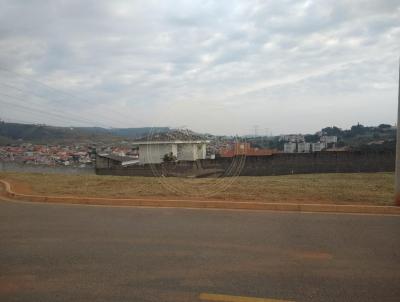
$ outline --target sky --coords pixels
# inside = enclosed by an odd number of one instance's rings
[[[153,126],[164,126],[184,128],[216,134],[254,134],[313,133],[326,126],[337,126],[345,129],[354,124],[375,125],[396,122],[400,44],[400,2],[396,0],[277,1],[193,0],[188,1],[168,0],[156,1],[54,0],[42,1],[0,0],[0,118],[7,121],[26,122],[65,126],[134,127]]]

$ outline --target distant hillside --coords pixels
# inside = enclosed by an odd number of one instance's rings
[[[78,127],[80,128],[75,128],[83,131],[87,133],[105,135],[110,135],[118,137],[131,139],[135,139],[146,136],[153,132],[160,133],[168,132],[170,128],[166,127],[157,127],[153,128],[151,127],[129,128],[113,128],[109,129],[98,127]]]
[[[10,123],[0,122],[0,136],[4,139],[15,141],[35,141],[33,142],[42,141],[64,140],[77,139],[86,139],[90,137],[90,135],[81,131],[72,128],[60,127],[56,127],[44,125],[22,124],[14,123]]]
[[[306,134],[305,137],[306,142],[313,143],[318,142],[321,136],[336,136],[338,140],[336,146],[340,148],[344,147],[350,150],[359,151],[395,151],[396,145],[396,138],[397,128],[388,124],[381,124],[377,126],[365,126],[358,124],[353,126],[349,129],[342,129],[335,126],[323,128],[321,131],[313,134]],[[258,137],[252,137],[245,139],[255,147],[268,148],[275,148],[279,150],[283,150],[284,141],[280,141],[280,136],[270,137]]]
[[[143,127],[141,128],[113,128],[109,130],[110,133],[117,136],[131,138],[137,138],[141,137],[146,136],[150,133],[156,132],[157,133],[161,133],[168,132],[170,129],[167,127],[158,127],[154,128],[148,127]]]
[[[44,125],[28,124],[12,123],[0,122],[0,144],[9,144],[15,142],[42,142],[50,143],[55,142],[72,141],[95,140],[105,141],[125,138],[132,139],[147,135],[153,129],[149,127],[139,128],[119,128],[107,129],[99,127],[59,127]],[[158,132],[168,131],[169,128],[164,127],[156,128]]]
[[[151,133],[143,136],[136,139],[138,141],[150,140],[151,141],[168,141],[179,140],[186,141],[199,140],[203,140],[207,139],[207,136],[205,135],[194,132],[188,129],[169,129],[169,131],[154,131],[154,129],[152,129]]]

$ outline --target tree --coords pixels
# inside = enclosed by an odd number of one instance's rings
[[[341,136],[343,133],[342,129],[339,128],[335,126],[331,127],[327,127],[322,129],[322,133],[329,136]]]
[[[310,134],[308,134],[303,137],[305,137],[305,141],[310,143],[314,143],[319,142],[320,138],[319,135],[315,134],[314,135]]]
[[[358,123],[357,125],[353,125],[350,130],[351,134],[354,135],[360,135],[364,134],[367,130],[364,126]]]
[[[176,156],[172,154],[174,153],[171,152],[166,154],[165,154],[163,158],[163,161],[166,162],[172,162],[177,160]]]

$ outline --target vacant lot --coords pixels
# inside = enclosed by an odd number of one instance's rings
[[[393,189],[394,177],[393,173],[325,174],[278,176],[258,177],[246,177],[215,179],[162,178],[140,177],[88,176],[41,174],[5,173],[0,173],[0,178],[10,181],[15,191],[28,194],[76,196],[108,197],[119,198],[152,197],[182,199],[189,199],[237,200],[246,201],[280,202],[321,203],[348,204],[366,204],[389,205],[393,203]]]

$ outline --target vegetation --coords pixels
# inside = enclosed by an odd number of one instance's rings
[[[181,131],[170,131],[171,129],[167,127],[160,127],[152,128],[148,127],[138,128],[117,128],[107,129],[99,127],[56,127],[44,125],[23,124],[0,122],[0,144],[4,145],[8,144],[24,142],[42,143],[69,142],[75,142],[85,140],[108,142],[120,141],[124,139],[140,140],[151,134],[152,139],[182,139],[186,137],[197,139],[209,139],[211,142],[225,138],[212,135],[201,134],[197,134],[189,130]],[[318,142],[321,134],[331,136],[338,136],[338,141],[337,147],[347,147],[352,150],[370,150],[375,151],[390,150],[394,151],[395,147],[396,130],[387,124],[382,124],[377,127],[368,127],[358,124],[347,130],[343,130],[335,126],[323,128],[320,133],[310,134],[306,134],[305,138],[307,142]],[[282,151],[284,142],[279,140],[279,136],[270,137],[264,136],[247,137],[246,141],[251,143],[253,147],[277,149]]]
[[[182,198],[228,200],[234,200],[268,202],[328,203],[335,204],[364,204],[391,205],[393,200],[393,189],[394,177],[393,173],[385,173],[331,174],[318,174],[260,177],[243,177],[218,179],[206,178],[198,179],[176,178],[134,177],[100,176],[92,175],[86,176],[43,174],[0,173],[0,178],[8,180],[14,185],[16,190],[25,193],[49,195],[84,196],[124,198],[146,197],[169,198]]]
[[[337,136],[338,140],[337,147],[348,147],[348,149],[355,151],[395,151],[396,131],[391,125],[386,124],[382,124],[376,127],[368,127],[358,124],[347,130],[343,130],[335,126],[323,128],[320,132],[313,134],[306,134],[305,137],[306,142],[314,143],[319,141],[321,135],[332,136]],[[248,138],[247,141],[252,143],[253,146],[282,150],[284,142],[279,140],[278,136],[273,137],[256,137]]]
[[[163,158],[163,161],[166,162],[173,162],[177,160],[177,157],[175,155],[174,156],[172,152],[165,154]]]
[[[30,124],[10,123],[0,121],[0,144],[9,144],[21,142],[46,143],[73,141],[73,142],[85,140],[108,141],[125,138],[132,139],[141,137],[148,134],[156,129],[159,132],[166,131],[170,128],[162,127],[156,128],[154,129],[149,127],[137,128],[117,128],[107,129],[99,127],[57,127],[45,125]]]

